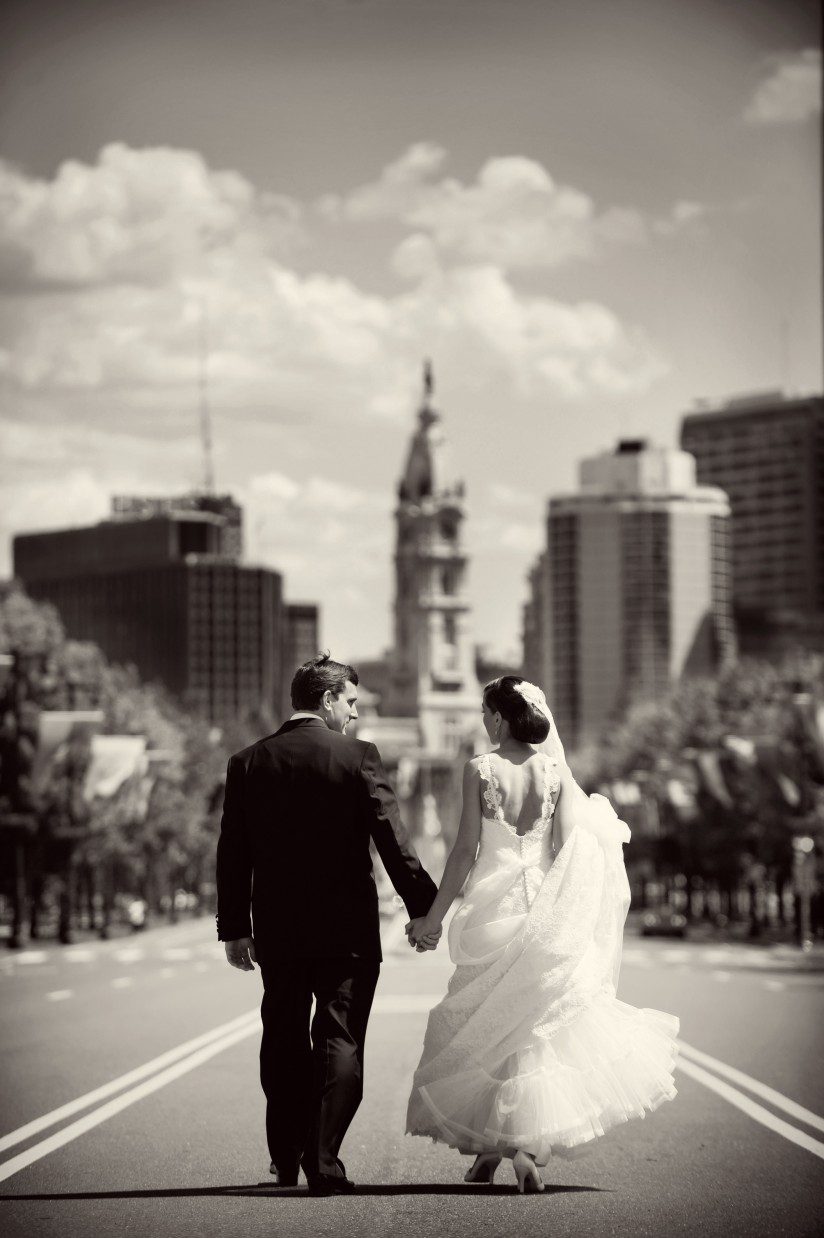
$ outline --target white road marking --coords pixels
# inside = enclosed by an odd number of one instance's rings
[[[698,1081],[747,1115],[786,1139],[824,1159],[824,1142],[815,1139],[776,1116],[728,1084],[719,1079],[688,1059],[682,1059],[677,1064],[677,1069]]]
[[[740,959],[748,957],[731,947],[722,945],[723,946],[709,946],[702,949],[702,957],[704,962],[709,963],[728,963],[733,959]],[[749,948],[744,947],[745,950]]]
[[[35,965],[45,963],[48,957],[46,951],[28,950],[15,955],[15,962],[22,965]]]
[[[60,957],[72,963],[93,961],[97,956],[97,950],[85,947],[73,947],[63,951]]]
[[[728,1079],[765,1100],[777,1108],[814,1129],[824,1132],[824,1119],[776,1090],[751,1077],[744,1072],[721,1061],[680,1040],[678,1044],[682,1055]]]
[[[62,1001],[71,998],[73,994],[72,990],[66,989],[49,992],[45,994],[46,1000],[54,1002]]]
[[[166,948],[162,953],[162,957],[168,960],[172,960],[176,961],[183,960],[187,960],[191,958],[192,953],[191,949],[183,947]]]
[[[161,979],[169,979],[173,977],[176,973],[175,968],[171,967],[165,967],[160,970],[158,974]]]
[[[224,943],[218,942],[220,943],[202,944],[200,947],[200,951],[208,954],[216,958],[221,958],[225,960],[225,948]]]
[[[149,1095],[257,1031],[258,1024],[257,1019],[197,1051],[117,1097],[37,1144],[0,1165],[0,1181],[5,1180],[29,1165],[68,1143],[107,1120],[144,1097]]]
[[[113,988],[123,989],[134,985],[134,979],[130,976],[124,976],[113,978],[110,983]]]
[[[775,991],[783,990],[785,987],[785,982],[771,978],[769,979],[765,979],[764,984],[765,987],[770,990]]]
[[[121,963],[130,963],[141,960],[145,957],[145,950],[139,947],[127,947],[119,949],[114,952],[114,958]]]
[[[161,1070],[176,1061],[248,1024],[259,1026],[258,1012],[256,1008],[239,1017],[183,1043],[136,1068],[83,1095],[5,1135],[0,1138],[0,1153],[59,1122],[152,1074]]]
[[[679,946],[663,946],[661,953],[664,960],[668,962],[685,962],[690,960],[693,956],[693,952],[689,947]]]
[[[715,970],[712,972],[712,976],[716,981],[726,982],[731,979],[731,974],[729,971],[721,970]]]

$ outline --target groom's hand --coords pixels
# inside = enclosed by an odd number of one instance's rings
[[[417,917],[409,921],[405,926],[405,930],[409,944],[419,952],[436,949],[442,933],[442,925],[435,928],[427,924],[426,917]]]
[[[244,971],[254,971],[253,961],[257,962],[253,938],[245,937],[240,939],[224,942],[227,961],[234,967]]]

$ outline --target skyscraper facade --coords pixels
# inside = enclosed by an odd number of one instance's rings
[[[290,692],[292,679],[297,668],[311,659],[319,652],[319,610],[317,604],[307,603],[287,603],[284,609],[281,704],[280,713],[282,718],[288,718],[292,709]]]
[[[633,701],[662,695],[685,673],[710,673],[736,650],[731,615],[729,547],[729,505],[722,491],[695,483],[694,461],[687,453],[651,447],[643,439],[620,442],[616,451],[581,462],[579,492],[549,499],[546,548],[531,573],[529,598],[524,615],[524,673],[543,682],[564,742],[579,743],[593,737]]]
[[[722,487],[729,496],[732,514],[732,568],[734,609],[742,651],[756,653],[773,653],[797,643],[824,649],[824,400],[821,396],[787,399],[778,391],[732,400],[717,408],[704,408],[683,417],[680,445],[695,456],[699,483]]]
[[[285,616],[281,575],[271,569],[240,564],[235,548],[240,545],[240,509],[233,504],[224,512],[175,501],[145,506],[120,500],[114,517],[94,526],[20,535],[14,539],[14,572],[32,596],[55,604],[70,637],[95,641],[112,662],[135,665],[143,681],[160,681],[186,707],[215,721],[257,710],[277,716],[282,705]]]

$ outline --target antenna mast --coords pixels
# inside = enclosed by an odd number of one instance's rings
[[[211,420],[208,399],[208,322],[205,302],[202,302],[199,322],[198,345],[198,388],[201,442],[203,454],[203,488],[206,495],[213,495],[215,490],[212,446]]]

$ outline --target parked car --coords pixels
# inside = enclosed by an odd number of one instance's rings
[[[685,938],[687,934],[687,920],[684,914],[668,906],[661,906],[643,912],[641,918],[641,936],[660,936]]]

